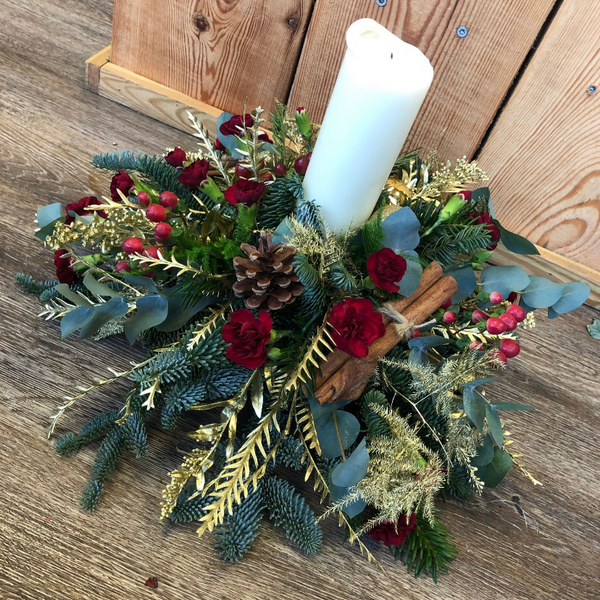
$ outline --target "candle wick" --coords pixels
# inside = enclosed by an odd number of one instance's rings
[[[393,59],[393,51],[391,54],[391,59]]]

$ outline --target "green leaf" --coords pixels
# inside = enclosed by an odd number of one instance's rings
[[[54,287],[59,293],[72,302],[78,306],[83,307],[90,309],[94,306],[88,299],[81,295],[77,293],[72,291],[67,284],[59,284]]]
[[[489,204],[490,196],[490,192],[489,187],[481,187],[472,191],[471,200],[474,202],[479,202],[483,201]]]
[[[83,306],[79,306],[65,314],[61,320],[61,338],[64,339],[69,335],[84,326],[91,317],[91,310]]]
[[[502,378],[498,377],[494,377],[490,378],[484,378],[473,380],[464,384],[463,383],[463,387],[468,388],[475,388],[485,384],[500,380]]]
[[[423,268],[418,260],[418,254],[412,250],[408,250],[399,253],[406,259],[407,269],[399,284],[399,288],[398,293],[404,296],[409,296],[413,294],[419,286],[422,276]],[[417,259],[412,261],[410,257]],[[410,258],[406,258],[407,255]]]
[[[493,255],[493,251],[483,250],[474,254],[472,258],[474,262],[480,263],[484,263],[485,262]]]
[[[160,324],[166,319],[168,312],[168,300],[158,295],[152,295],[144,296],[137,299],[136,306],[137,312],[125,322],[124,332],[128,341],[132,345],[135,341],[139,333]]]
[[[427,350],[439,346],[448,344],[449,340],[440,336],[431,335],[410,339],[408,345],[410,350],[409,357],[409,362],[412,364],[426,364],[429,360]]]
[[[106,285],[96,280],[92,273],[88,270],[83,279],[83,283],[88,290],[94,294],[98,296],[107,297],[121,297],[121,294],[113,290]]]
[[[44,240],[49,235],[50,235],[55,225],[59,220],[63,220],[65,217],[65,211],[60,203],[55,203],[38,208],[37,213],[37,221],[40,229],[34,235],[39,239]]]
[[[487,434],[484,438],[484,443],[477,448],[477,455],[471,459],[472,466],[481,467],[485,466],[490,463],[494,456],[494,446],[492,440]]]
[[[563,291],[563,284],[555,283],[546,278],[532,275],[528,286],[522,291],[522,299],[527,305],[535,309],[540,308],[548,308],[558,302],[562,295]]]
[[[510,251],[517,254],[536,255],[540,254],[536,246],[524,237],[514,233],[508,230],[501,225],[498,220],[492,219],[493,223],[500,229],[500,239],[504,246]]]
[[[556,303],[551,306],[552,310],[558,314],[563,314],[579,307],[587,300],[590,292],[590,287],[584,283],[578,282],[570,282],[562,286],[562,295]]]
[[[385,234],[383,243],[384,247],[390,248],[395,252],[410,250],[414,250],[418,245],[420,241],[419,230],[421,225],[417,217],[410,207],[406,206],[395,211],[382,221],[382,228]]]
[[[509,453],[501,448],[497,447],[494,450],[494,456],[491,462],[487,466],[477,468],[477,475],[484,483],[487,487],[494,488],[500,483],[512,467],[512,459]]]
[[[353,518],[362,512],[366,508],[367,504],[362,498],[359,498],[344,507],[343,511],[348,517]],[[348,488],[337,486],[332,483],[329,484],[330,498],[333,504],[343,499],[349,492]]]
[[[591,336],[595,339],[600,339],[600,319],[594,319],[593,323],[589,325],[587,325],[587,329],[590,335]]]
[[[366,473],[369,460],[369,455],[366,446],[366,437],[361,442],[347,459],[335,467],[331,472],[331,481],[335,486],[348,488],[353,486],[363,479]]]
[[[153,292],[157,293],[157,288],[155,283],[150,277],[136,276],[130,276],[124,276],[124,281],[130,285],[136,286],[140,286],[145,287],[149,289]]]
[[[507,410],[520,411],[518,410],[526,411],[530,411],[535,410],[534,407],[525,404],[508,402],[495,402],[490,404],[497,410]]]
[[[530,283],[530,278],[521,267],[515,266],[488,266],[481,272],[482,290],[488,294],[494,291],[498,291],[505,298],[513,291],[520,291],[526,288]]]
[[[474,269],[469,265],[456,269],[446,271],[446,275],[450,275],[456,280],[458,287],[458,291],[454,294],[451,297],[453,304],[458,304],[470,296],[475,290],[477,286],[477,282]]]
[[[183,299],[186,294],[177,294],[166,298],[168,302],[168,316],[161,324],[156,327],[157,331],[164,332],[170,332],[175,331],[184,325],[196,314],[208,306],[216,302],[220,298],[217,295],[205,296],[201,298],[194,304],[183,306]]]
[[[357,418],[352,414],[337,408],[342,408],[348,403],[340,402],[328,405],[319,405],[314,398],[310,398],[309,401],[314,420],[318,438],[322,453],[325,458],[337,458],[343,455],[342,449],[340,446],[340,440],[343,449],[350,447],[354,442],[358,436],[360,431],[360,424]]]
[[[466,415],[473,423],[479,431],[483,431],[484,421],[488,404],[485,399],[478,391],[470,387],[464,389],[463,396],[463,404]]]
[[[503,431],[501,422],[498,414],[494,408],[491,405],[486,403],[486,417],[491,434],[494,440],[499,447],[503,447]]]
[[[112,298],[107,302],[97,306],[91,309],[91,318],[80,328],[80,338],[85,339],[95,334],[104,325],[110,321],[123,316],[127,313],[129,309],[127,301],[123,298]]]

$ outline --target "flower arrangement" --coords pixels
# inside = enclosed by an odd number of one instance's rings
[[[578,307],[590,291],[583,283],[557,284],[513,266],[485,266],[499,242],[515,253],[537,253],[534,245],[503,227],[495,218],[485,175],[475,162],[441,163],[434,153],[422,159],[415,152],[399,155],[370,219],[341,233],[331,233],[316,203],[303,196],[303,181],[318,133],[302,108],[291,117],[280,103],[267,123],[260,108],[241,115],[222,114],[214,144],[203,125],[190,115],[201,148],[196,152],[173,148],[164,157],[128,152],[94,156],[94,167],[113,173],[109,198],[86,197],[66,205],[55,204],[38,209],[38,236],[54,253],[57,281],[38,281],[19,273],[16,279],[27,292],[39,294],[44,319],[59,320],[63,339],[77,331],[82,339],[120,335],[147,348],[147,359],[80,388],[61,405],[52,420],[50,435],[71,406],[118,379],[129,380],[129,391],[121,410],[105,410],[74,433],[64,433],[54,444],[59,455],[72,455],[90,443],[99,443],[91,475],[80,500],[83,510],[96,510],[110,474],[126,451],[142,458],[148,454],[149,416],[157,414],[164,429],[175,429],[184,413],[195,422],[181,466],[169,474],[162,501],[162,516],[175,522],[198,521],[198,533],[213,532],[216,548],[224,559],[235,562],[251,550],[265,513],[305,553],[317,552],[323,543],[319,520],[335,513],[349,540],[374,562],[365,535],[382,544],[414,574],[443,572],[457,553],[434,500],[443,496],[466,500],[501,482],[514,465],[534,483],[538,483],[509,448],[503,415],[508,411],[531,410],[530,406],[488,398],[484,389],[520,351],[519,335],[534,324],[533,310],[547,308],[550,319]],[[303,471],[328,507],[317,518],[300,492],[284,478],[289,470]]]

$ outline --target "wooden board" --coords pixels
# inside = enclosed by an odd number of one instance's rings
[[[433,84],[409,136],[406,147],[438,148],[443,160],[473,155],[554,3],[550,0],[422,0],[389,1],[384,7],[378,7],[375,0],[317,0],[298,67],[290,99],[290,106],[305,106],[317,122],[322,119],[345,49],[344,31],[357,18],[369,17],[377,20],[404,40],[419,47],[431,61],[435,72]],[[468,28],[468,36],[459,39],[456,32],[460,25]],[[374,144],[378,135],[374,132]]]
[[[80,512],[76,502],[94,458],[90,449],[69,460],[58,457],[45,437],[48,422],[64,394],[72,392],[76,385],[107,374],[106,367],[122,368],[141,356],[121,339],[101,342],[70,340],[61,342],[58,327],[36,319],[37,300],[21,294],[12,283],[13,272],[24,271],[39,277],[52,277],[51,255],[32,235],[35,208],[44,203],[73,201],[84,195],[105,193],[109,179],[88,166],[93,153],[131,148],[159,154],[167,146],[193,147],[195,139],[83,89],[82,63],[110,37],[111,0],[1,0],[0,36],[11,43],[0,45],[0,193],[5,200],[0,225],[0,302],[3,308],[0,341],[0,596],[3,600],[186,600],[192,599],[289,600],[462,600],[476,596],[480,600],[592,600],[600,586],[598,569],[600,529],[600,451],[597,441],[600,419],[598,392],[600,344],[588,335],[584,326],[600,315],[589,306],[551,322],[540,317],[538,326],[523,336],[523,353],[511,362],[510,375],[489,389],[494,398],[525,401],[537,407],[535,413],[514,413],[510,428],[518,451],[545,487],[535,488],[516,472],[496,490],[487,492],[475,506],[445,503],[445,521],[456,538],[461,556],[437,585],[427,578],[413,579],[382,550],[377,552],[385,569],[383,573],[346,545],[334,519],[324,521],[324,551],[317,557],[300,556],[281,531],[266,523],[257,545],[246,561],[234,566],[220,561],[209,537],[198,541],[193,524],[176,526],[158,520],[160,494],[170,470],[182,459],[170,435],[153,428],[148,459],[127,458],[107,484],[107,494],[96,515]],[[77,427],[107,407],[120,407],[123,388],[116,386],[73,407],[58,433]],[[157,576],[160,585],[156,591],[143,585],[147,578]],[[526,525],[518,512],[522,508],[534,521]],[[367,539],[370,550],[376,551],[379,545]]]
[[[245,97],[249,107],[261,106],[267,110],[271,108],[274,98],[285,99],[288,94],[312,5],[311,0],[229,0],[218,2],[211,0],[197,0],[186,2],[179,0],[115,0],[111,59],[114,64],[212,106],[235,113],[240,113]]]
[[[526,236],[537,244],[592,269],[600,270],[600,52],[598,48],[598,32],[600,28],[600,11],[597,3],[577,0],[564,0],[533,58],[498,121],[480,155],[481,166],[489,173],[495,208],[502,223],[511,229]],[[599,88],[595,95],[588,92],[590,84]]]
[[[223,111],[122,68],[105,59],[111,55],[111,45],[86,61],[86,83],[88,88],[102,96],[160,121],[187,133],[192,132],[188,111],[195,115],[205,126],[214,139],[216,135],[217,118]]]

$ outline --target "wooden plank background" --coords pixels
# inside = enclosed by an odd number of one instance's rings
[[[600,272],[600,5],[595,1],[564,0],[511,98],[502,112],[480,156],[480,165],[490,174],[496,209],[503,224],[541,246]],[[590,85],[598,88],[594,94],[589,92]]]
[[[237,598],[241,599],[332,600],[462,600],[474,596],[481,600],[559,599],[582,600],[596,598],[600,583],[600,449],[597,442],[600,419],[598,391],[600,346],[584,329],[599,313],[587,307],[552,322],[544,320],[524,336],[522,354],[511,362],[511,375],[489,389],[492,397],[531,403],[537,411],[513,415],[510,428],[516,447],[526,455],[526,464],[545,485],[536,489],[516,472],[496,490],[486,492],[476,506],[446,503],[444,520],[455,536],[461,556],[437,586],[429,578],[414,579],[382,552],[378,551],[385,573],[370,565],[354,550],[341,546],[342,536],[333,520],[326,521],[324,552],[314,558],[299,555],[280,532],[266,523],[257,547],[241,565],[220,562],[209,539],[197,540],[193,525],[175,526],[158,520],[160,492],[167,480],[166,472],[181,460],[172,438],[157,429],[152,430],[150,458],[138,461],[129,457],[107,484],[107,494],[97,513],[91,516],[77,509],[77,500],[92,463],[93,453],[88,449],[72,460],[58,457],[45,437],[48,422],[64,394],[94,376],[106,376],[108,366],[124,368],[128,360],[140,357],[122,340],[60,342],[58,327],[36,319],[37,301],[20,293],[11,282],[16,270],[42,277],[52,277],[51,256],[32,235],[36,207],[44,203],[73,201],[84,195],[105,192],[108,180],[90,168],[88,161],[95,152],[134,148],[153,153],[177,144],[192,147],[191,137],[85,90],[82,65],[110,36],[111,0],[0,0],[0,90],[0,302],[3,310],[0,341],[0,597],[4,600],[139,600],[157,597],[173,600]],[[107,407],[120,407],[124,388],[116,387],[77,405],[61,424],[59,434],[78,426]],[[143,585],[147,577],[158,576],[159,588],[153,591]],[[535,521],[526,526],[518,511],[521,507]]]
[[[290,106],[306,106],[318,122],[322,119],[345,49],[344,34],[349,25],[358,18],[369,17],[378,21],[404,40],[420,48],[433,64],[435,74],[433,83],[407,141],[406,148],[437,148],[444,159],[472,155],[477,148],[547,16],[555,0],[416,0],[389,1],[384,7],[378,7],[375,0],[317,0],[298,67],[290,99]],[[468,37],[458,38],[456,31],[460,25],[468,28]]]
[[[287,97],[310,13],[311,0],[221,0],[115,0],[112,39],[112,61],[119,66],[220,109],[239,114],[245,97],[249,107],[261,106],[270,110],[274,98],[283,99]]]

